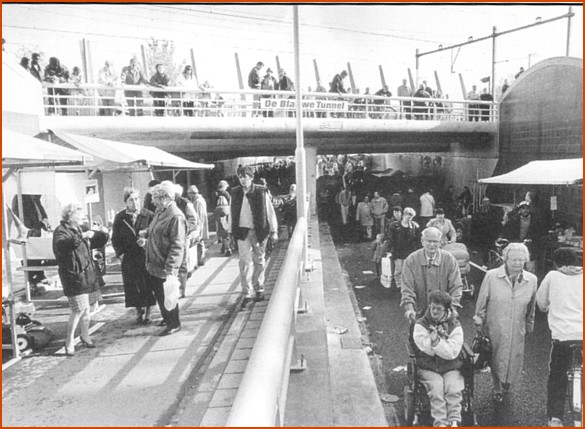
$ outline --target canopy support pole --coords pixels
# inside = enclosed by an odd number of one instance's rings
[[[29,280],[28,275],[26,269],[28,266],[28,260],[26,248],[26,245],[22,247],[22,254],[24,273],[24,281],[26,293],[26,298],[27,302],[31,302],[31,294]],[[19,213],[21,219],[24,219],[23,203],[22,198],[22,186],[21,173],[20,169],[17,173],[17,197]]]
[[[3,262],[3,267],[5,267],[6,278],[9,291],[9,317],[11,329],[11,335],[13,354],[13,358],[17,359],[20,357],[17,343],[16,324],[16,316],[14,310],[14,303],[15,301],[13,283],[9,243],[7,237],[9,232],[8,229],[6,207],[4,199],[4,193],[2,193],[2,234]],[[26,271],[23,275],[27,276]]]

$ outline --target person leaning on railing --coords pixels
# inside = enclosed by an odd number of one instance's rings
[[[98,93],[100,97],[101,107],[99,111],[99,116],[113,116],[116,110],[115,105],[115,89],[99,89]],[[118,82],[117,76],[112,61],[106,60],[103,68],[100,69],[98,79],[98,83],[105,86],[114,87]]]
[[[166,88],[169,84],[170,80],[169,75],[165,73],[165,66],[160,63],[156,65],[156,73],[151,77],[150,84],[155,87],[160,88]],[[165,114],[166,100],[164,99],[168,96],[168,92],[158,91],[151,92],[154,99],[153,103],[155,108],[154,113],[155,116],[164,116]]]
[[[193,117],[195,112],[195,108],[198,107],[197,97],[197,93],[194,91],[198,89],[198,84],[193,72],[192,66],[187,65],[177,79],[176,85],[187,89],[190,91],[181,94],[183,113],[184,116],[188,116]]]
[[[67,83],[69,80],[69,71],[62,65],[57,57],[51,57],[44,71],[44,81],[54,84],[58,84]],[[49,99],[48,101],[50,106],[54,106],[60,104],[61,106],[67,106],[68,102],[66,97],[69,95],[69,90],[65,88],[48,88]],[[53,107],[49,107],[49,114],[57,114],[58,110]],[[65,117],[67,114],[67,107],[61,107],[61,114]]]
[[[121,80],[123,85],[139,85],[143,84],[148,85],[149,83],[141,71],[136,58],[132,58],[130,61],[130,65],[123,68],[121,72]],[[142,108],[143,102],[143,92],[134,90],[125,90],[124,94],[127,100],[130,116],[142,116],[143,114]]]

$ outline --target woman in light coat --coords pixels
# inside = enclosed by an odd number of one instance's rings
[[[365,195],[362,202],[358,203],[356,215],[356,221],[358,221],[362,227],[363,231],[368,239],[372,240],[372,227],[374,223],[371,204],[369,200],[369,196]]]
[[[529,259],[529,251],[523,243],[511,243],[504,251],[503,255],[505,264],[498,268],[488,271],[482,283],[476,305],[475,315],[473,319],[477,330],[482,331],[491,339],[493,350],[490,364],[493,383],[493,397],[496,402],[502,402],[505,394],[509,391],[511,385],[520,379],[523,366],[525,339],[526,334],[532,332],[534,326],[535,304],[537,285],[537,277],[522,268]]]

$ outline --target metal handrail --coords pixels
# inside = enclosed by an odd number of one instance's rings
[[[44,82],[43,86],[46,91],[44,104],[48,111],[74,116],[97,116],[100,110],[125,112],[136,109],[152,114],[156,110],[165,109],[165,116],[205,116],[244,117],[248,114],[271,117],[268,113],[280,112],[290,116],[294,114],[295,108],[293,104],[295,93],[288,91],[252,90],[193,89],[177,86],[170,86],[162,88],[146,85],[121,85],[111,86],[96,84],[82,84],[78,86],[70,83],[53,84]],[[483,120],[491,122],[497,120],[499,103],[491,101],[449,99],[445,98],[393,97],[342,93],[307,92],[302,91],[303,103],[309,104],[319,100],[321,104],[305,110],[304,116],[320,118],[327,116],[340,117],[346,119],[416,119],[450,121],[462,121]],[[131,91],[141,95],[134,98],[143,106],[130,106],[123,92]],[[269,108],[262,105],[267,99],[280,100],[277,107]],[[343,106],[333,111],[326,106],[336,102],[343,102]],[[153,106],[153,100],[164,100],[165,106]],[[54,94],[58,89],[69,90],[69,94]],[[165,93],[165,97],[157,97],[156,93]],[[422,107],[412,105],[415,103],[425,103]],[[191,107],[185,107],[188,102],[194,103]],[[286,99],[286,106],[279,105]]]
[[[288,247],[286,257],[278,276],[264,317],[226,424],[231,427],[259,427],[282,426],[288,385],[288,378],[293,347],[296,317],[298,306],[297,294],[304,269],[304,244],[308,227],[307,216],[299,217]]]

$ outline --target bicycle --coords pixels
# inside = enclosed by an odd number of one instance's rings
[[[575,427],[582,427],[582,342],[570,345],[571,351],[571,364],[567,372],[568,384],[567,391],[567,396],[569,400],[569,405],[570,413],[572,414]]]
[[[510,244],[510,241],[504,238],[498,238],[495,242],[495,250],[490,249],[488,254],[487,269],[490,270],[504,265],[503,252],[506,247]],[[526,239],[521,242],[526,246],[530,246],[532,239]]]
[[[503,255],[503,250],[509,245],[509,240],[502,238],[498,238],[495,242],[495,249],[490,249],[488,254],[487,269],[490,270],[498,267],[504,264]]]

